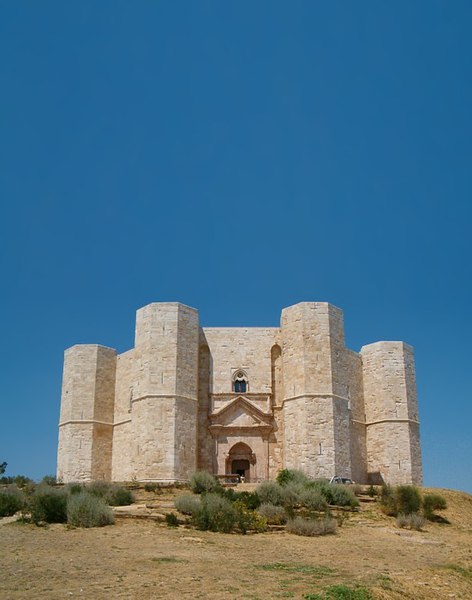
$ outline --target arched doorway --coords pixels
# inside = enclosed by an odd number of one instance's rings
[[[243,477],[245,481],[250,481],[251,475],[251,467],[255,462],[255,456],[250,447],[246,444],[242,442],[239,442],[232,447],[228,455],[226,463],[226,470],[227,474],[237,474]]]

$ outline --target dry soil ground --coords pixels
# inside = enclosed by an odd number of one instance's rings
[[[173,529],[150,520],[118,518],[117,525],[94,529],[70,529],[60,524],[45,528],[4,522],[0,529],[0,598],[5,599],[57,599],[72,598],[97,599],[178,599],[182,598],[239,599],[303,598],[336,583],[367,586],[378,599],[472,599],[472,495],[440,489],[450,505],[444,514],[451,524],[428,524],[423,533],[396,529],[394,519],[381,515],[375,505],[367,503],[341,527],[336,535],[317,538],[305,538],[280,532],[241,536],[197,531],[183,527]],[[140,500],[161,503],[161,510],[167,510],[173,501],[169,493],[157,496],[142,492]],[[143,505],[138,511],[147,512]]]

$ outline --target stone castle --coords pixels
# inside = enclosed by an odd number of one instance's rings
[[[60,422],[57,477],[64,482],[103,479],[117,481],[186,481],[194,470],[205,470],[215,474],[241,474],[250,482],[274,478],[281,468],[299,469],[316,478],[338,476],[351,478],[360,483],[422,483],[422,471],[413,351],[403,342],[378,342],[364,346],[359,354],[344,347],[343,311],[325,302],[305,302],[283,309],[280,327],[248,328],[201,328],[197,310],[178,303],[152,303],[137,311],[135,347],[119,356],[114,349],[98,345],[74,345],[65,354]]]

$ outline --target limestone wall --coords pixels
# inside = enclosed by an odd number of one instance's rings
[[[134,376],[135,364],[134,348],[122,354],[117,356],[115,398],[115,415],[113,435],[112,478],[115,481],[129,481],[136,475],[134,458],[136,450],[136,442],[132,438],[132,428],[131,424],[132,412],[132,403],[134,395]]]
[[[326,303],[301,303],[282,310],[282,352],[284,399],[283,409],[284,429],[284,461],[286,467],[303,469],[312,477],[330,477],[335,474],[351,476],[350,447],[350,418],[348,404],[346,374],[343,363],[345,355],[342,311]]]
[[[210,383],[212,359],[205,335],[202,329],[200,329],[199,346],[199,372],[198,379],[199,383],[198,398],[197,451],[197,461],[198,469],[207,471],[211,473],[217,473],[217,468],[215,454],[215,442],[209,432],[209,415],[211,406],[210,395]]]
[[[153,303],[138,310],[136,325],[136,345],[134,351],[133,376],[133,394],[131,413],[131,449],[134,471],[139,480],[174,479],[186,478],[196,469],[197,459],[198,352],[199,336],[198,311],[178,303]]]
[[[211,369],[210,390],[211,394],[226,394],[231,391],[232,377],[236,370],[242,369],[247,373],[249,381],[249,393],[264,393],[271,394],[272,388],[271,361],[271,351],[277,339],[278,328],[202,328],[211,356]]]
[[[116,356],[115,350],[97,345],[77,345],[65,351],[59,434],[57,478],[65,482],[111,478],[112,437],[114,414],[114,399]]]
[[[378,342],[362,347],[363,373],[366,425],[367,466],[370,477],[374,479],[382,479],[393,484],[406,483],[422,483],[421,467],[421,458],[419,448],[419,430],[417,416],[416,390],[413,363],[413,355],[411,347],[401,342]]]

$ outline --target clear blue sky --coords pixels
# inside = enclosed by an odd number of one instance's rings
[[[55,471],[63,350],[76,343],[101,343],[123,351],[132,347],[135,310],[151,301],[179,301],[198,308],[205,326],[277,325],[281,308],[303,300],[328,301],[344,309],[348,345],[355,350],[377,340],[404,340],[415,346],[425,484],[472,490],[471,309],[472,5],[469,1],[337,2],[199,2],[18,0],[0,5],[0,151],[1,369],[0,460],[9,462],[7,474],[21,473],[36,478]]]

